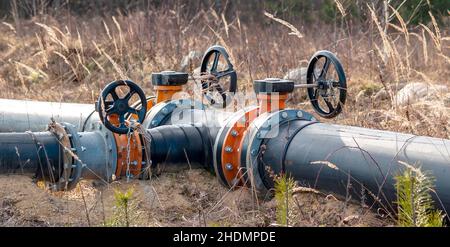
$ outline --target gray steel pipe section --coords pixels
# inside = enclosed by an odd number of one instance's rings
[[[110,182],[115,171],[117,160],[117,151],[113,135],[110,132],[98,130],[91,132],[76,132],[73,125],[66,128],[67,134],[71,136],[71,147],[63,147],[56,134],[50,132],[4,133],[0,133],[0,174],[28,174],[53,183],[58,183],[63,176],[64,167],[69,167],[73,165],[73,171],[70,176],[74,181],[69,181],[73,184],[76,184],[80,178],[102,180],[106,182]],[[63,155],[69,148],[72,153],[73,163],[65,165]]]
[[[77,131],[91,130],[92,123],[99,121],[98,114],[94,114],[94,104],[85,104],[67,103],[49,102],[18,100],[0,99],[0,132],[23,132],[28,130],[34,132],[45,131],[52,117],[57,122],[65,122],[76,126]]]
[[[392,205],[396,198],[395,182],[394,177],[406,167],[398,162],[402,161],[414,166],[420,166],[424,172],[428,172],[434,176],[436,193],[439,199],[434,195],[437,206],[443,206],[450,213],[450,140],[362,128],[321,123],[311,123],[307,121],[294,121],[280,127],[280,133],[276,138],[266,139],[264,152],[260,166],[269,166],[276,172],[283,171],[291,175],[304,186],[309,186],[326,191],[334,192],[343,196],[351,195],[353,199],[372,201],[378,197],[380,202],[389,210],[394,210]],[[264,182],[267,188],[271,187],[267,172],[264,172],[266,178]],[[314,164],[315,161],[330,161],[329,166],[325,162]]]
[[[143,125],[147,127],[144,139],[145,141],[146,149],[149,153],[153,169],[157,168],[161,168],[166,171],[174,171],[182,169],[197,167],[205,168],[214,174],[213,155],[213,149],[214,143],[220,130],[228,122],[226,120],[237,114],[236,112],[209,110],[203,107],[189,108],[192,102],[186,101],[182,104],[177,100],[166,103],[161,103],[152,108],[147,117]],[[178,104],[175,108],[174,102]],[[163,109],[170,109],[165,111]],[[156,170],[160,172],[161,169]]]
[[[66,103],[19,100],[0,99],[0,133],[9,132],[19,132],[30,131],[34,132],[45,131],[52,118],[57,122],[63,122],[72,124],[78,132],[97,130],[96,125],[100,122],[98,113],[96,113],[94,104],[88,104]],[[156,126],[174,124],[197,123],[203,123],[217,130],[220,126],[222,120],[233,114],[233,112],[203,110],[197,102],[198,109],[190,109],[183,105],[180,107],[175,103],[179,102],[176,100],[168,103],[164,102],[159,104],[149,111],[146,122],[156,121]],[[145,127],[150,123],[144,123]],[[164,115],[165,110],[168,110]]]
[[[204,168],[212,172],[214,171],[212,163],[212,144],[211,140],[213,140],[207,127],[199,125],[181,124],[179,125],[166,125],[146,130],[145,139],[146,150],[149,150],[149,157],[151,161],[153,169],[157,168],[158,173],[162,170],[167,171],[176,171],[181,169],[196,168]]]
[[[102,180],[106,182],[111,182],[113,173],[115,173],[117,160],[117,153],[113,135],[106,131],[103,132],[99,131],[95,131],[91,132],[79,132],[78,137],[80,142],[80,146],[76,148],[76,155],[79,157],[82,164],[81,178],[86,179]]]
[[[62,171],[62,166],[61,162],[62,158],[62,149],[59,144],[55,135],[49,132],[40,132],[36,133],[0,133],[0,174],[23,174],[34,175],[35,177],[54,182],[58,180]]]

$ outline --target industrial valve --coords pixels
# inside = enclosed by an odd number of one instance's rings
[[[230,101],[231,94],[235,93],[237,89],[237,74],[230,60],[230,58],[225,48],[221,46],[216,45],[209,48],[204,55],[201,65],[201,74],[204,78],[201,80],[203,93],[210,105],[219,108],[225,108]],[[220,64],[221,58],[223,58],[225,64]]]
[[[440,196],[441,208],[450,210],[449,156],[447,148],[450,144],[448,140],[324,123],[320,123],[308,112],[298,109],[288,109],[286,103],[289,94],[297,88],[306,88],[311,102],[318,115],[327,118],[336,117],[341,111],[346,99],[346,77],[341,64],[335,55],[327,51],[319,51],[311,58],[307,71],[307,83],[298,85],[292,81],[274,78],[255,80],[253,85],[259,103],[234,112],[210,109],[226,107],[228,95],[236,91],[237,75],[224,48],[215,45],[206,52],[202,66],[203,93],[209,97],[208,104],[192,99],[173,99],[173,95],[182,90],[182,86],[188,83],[188,74],[170,71],[152,74],[152,82],[157,95],[146,98],[144,92],[132,81],[118,81],[108,84],[102,92],[96,106],[99,116],[99,120],[90,115],[91,108],[83,107],[83,117],[78,125],[75,117],[66,118],[74,123],[51,123],[47,131],[22,133],[0,133],[0,173],[13,172],[32,172],[39,178],[48,179],[55,188],[73,189],[79,179],[101,179],[107,182],[124,176],[146,178],[143,174],[148,170],[182,169],[188,166],[205,168],[214,173],[222,184],[228,187],[252,186],[262,198],[270,197],[273,186],[273,176],[281,173],[290,175],[300,184],[343,195],[350,194],[356,199],[363,197],[379,204],[390,204],[395,198],[394,177],[399,170],[398,161],[404,161],[410,164],[420,163],[423,169],[432,172],[436,179],[436,193]],[[40,123],[49,115],[44,113],[32,118]],[[219,69],[219,57],[226,58],[225,69]],[[125,88],[124,96],[120,97],[117,91],[120,87]],[[228,84],[214,83],[223,78],[228,78]],[[134,122],[140,125],[139,131],[132,132]],[[133,95],[138,95],[136,103],[128,102]],[[220,95],[218,102],[213,96],[213,90]],[[345,184],[352,182],[351,192]],[[63,107],[72,108],[80,106],[70,105]]]
[[[100,119],[107,129],[108,129],[115,133],[122,134],[126,134],[134,130],[130,125],[130,121],[135,121],[140,124],[144,121],[147,110],[147,100],[144,92],[138,85],[131,81],[127,80],[120,80],[109,83],[102,91],[96,104],[96,110],[98,111]],[[135,95],[139,96],[140,105],[139,109],[134,107],[130,101],[130,99]],[[126,92],[125,96],[121,97],[118,96],[117,90],[125,91]],[[128,120],[125,116],[129,116]]]
[[[147,156],[153,147],[149,146],[143,135],[142,131],[134,132],[133,123],[139,123],[144,131],[166,125],[193,124],[193,121],[172,121],[177,112],[179,116],[193,116],[197,124],[209,125],[206,132],[203,127],[196,126],[203,133],[210,133],[214,151],[212,154],[215,171],[222,183],[228,186],[245,185],[248,178],[246,174],[248,160],[247,155],[250,132],[255,120],[270,113],[282,111],[286,108],[285,101],[289,93],[297,87],[292,81],[271,78],[255,81],[254,88],[259,102],[258,106],[249,106],[235,113],[222,112],[222,119],[217,119],[207,111],[208,106],[198,101],[190,99],[172,99],[174,94],[182,90],[182,86],[188,83],[188,74],[171,71],[165,71],[158,73],[152,73],[151,82],[156,92],[155,96],[146,97],[141,88],[132,81],[116,81],[108,84],[102,92],[96,105],[99,118],[95,118],[89,111],[83,112],[83,118],[76,117],[63,119],[75,119],[64,126],[71,131],[70,137],[76,141],[76,131],[95,132],[103,132],[103,138],[108,138],[108,149],[115,154],[114,158],[104,159],[112,164],[114,177],[119,178],[124,175],[137,177],[143,170],[152,165]],[[214,100],[208,100],[208,104],[221,108],[226,105],[226,98],[237,90],[237,74],[226,50],[220,46],[213,46],[206,51],[201,68],[203,74],[201,87],[209,89],[202,92],[211,99],[213,91],[220,94],[224,104],[219,104]],[[318,60],[325,58],[325,64],[317,82],[310,85],[308,89],[315,87],[321,90],[326,89],[328,67],[332,64],[336,67],[339,75],[337,80],[333,81],[332,86],[339,82],[340,88],[345,88],[345,76],[341,65],[335,56],[328,52],[319,52],[312,57],[308,71],[317,72],[315,68],[319,64]],[[297,115],[311,120],[315,120],[309,113],[297,111]],[[133,95],[137,95],[138,100],[134,102],[129,102]],[[216,128],[211,127],[211,122],[215,122]],[[341,90],[344,94],[344,99],[341,103],[345,102],[345,90]],[[85,150],[80,144],[78,150]],[[121,89],[124,96],[119,98]],[[48,118],[44,113],[41,118]],[[204,135],[202,140],[209,140]],[[225,80],[224,84],[214,82],[221,82]],[[190,129],[184,126],[184,130]],[[111,178],[108,174],[105,178]],[[154,137],[158,136],[155,131]],[[67,127],[73,125],[77,127]]]
[[[155,89],[157,94],[156,96],[157,100],[156,101],[157,103],[165,101],[172,99],[173,95],[178,92],[182,91],[182,86],[188,82],[188,74],[183,72],[167,71],[163,71],[159,73],[153,73],[151,76],[151,82]]]
[[[319,51],[311,57],[307,70],[307,85],[296,85],[300,87],[306,86],[309,99],[316,113],[325,118],[332,118],[341,113],[343,105],[345,104],[347,91],[346,77],[341,63],[337,57],[333,53],[323,50],[325,51]]]
[[[294,88],[294,81],[286,80],[275,78],[267,78],[262,80],[255,80],[253,86],[259,102],[257,106],[250,106],[233,114],[225,124],[219,131],[215,140],[214,151],[214,164],[215,170],[220,182],[226,186],[233,188],[240,186],[250,185],[248,171],[251,170],[253,174],[257,174],[259,168],[253,172],[253,166],[258,162],[257,158],[261,153],[260,147],[264,138],[276,137],[276,126],[297,119],[302,119],[315,122],[315,118],[310,114],[300,110],[285,110],[285,102],[288,98],[288,94],[293,92]],[[265,188],[258,183],[257,189]],[[260,180],[256,180],[251,184],[255,184]]]

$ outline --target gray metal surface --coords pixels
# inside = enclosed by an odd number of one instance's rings
[[[146,130],[146,149],[151,151],[152,168],[157,168],[158,172],[167,171],[176,171],[195,168],[204,168],[212,172],[214,169],[212,166],[212,138],[207,130],[206,126],[186,124],[180,124],[178,125],[166,125]]]
[[[58,180],[62,167],[60,163],[62,159],[62,149],[59,144],[55,135],[49,132],[37,132],[35,133],[0,133],[0,174],[21,174],[34,175],[40,178],[53,181]]]
[[[21,132],[29,130],[34,132],[45,131],[52,117],[57,122],[66,122],[75,125],[78,131],[82,130],[84,124],[88,127],[94,122],[98,121],[98,114],[94,113],[94,104],[59,103],[55,102],[28,101],[24,100],[18,100],[0,99],[0,132]]]
[[[117,151],[113,135],[108,131],[97,130],[92,132],[80,132],[79,134],[80,145],[77,149],[77,153],[82,163],[83,167],[81,174],[81,179],[90,179],[101,180],[108,183],[113,180],[113,174],[115,173],[117,164]]]
[[[74,188],[80,179],[92,179],[104,181],[106,183],[112,182],[117,165],[117,152],[114,138],[110,131],[107,130],[99,124],[95,130],[91,132],[77,132],[74,125],[63,123],[66,134],[70,136],[70,147],[65,147],[58,139],[57,134],[50,132],[0,133],[0,174],[9,174],[14,173],[34,175],[56,186],[55,188],[63,189],[67,186],[68,190]],[[63,156],[65,152],[70,152],[73,160],[70,164],[65,162]],[[63,175],[63,169],[69,169],[67,175]]]
[[[150,109],[143,124],[144,128],[147,129],[165,125],[186,124],[202,125],[206,127],[210,133],[211,136],[215,136],[220,129],[234,113],[229,111],[214,109],[216,108],[206,108],[206,106],[197,101],[192,101],[188,99],[183,99],[179,100],[174,100],[159,103]]]
[[[278,137],[266,140],[265,145],[266,149],[260,163],[269,164],[272,169],[278,172],[283,170],[294,177],[301,185],[313,187],[320,190],[334,192],[343,196],[350,196],[354,199],[368,203],[377,201],[387,210],[393,210],[394,206],[392,205],[396,198],[395,183],[394,177],[400,173],[406,167],[398,161],[417,167],[421,167],[423,171],[434,176],[436,193],[434,197],[437,206],[441,207],[441,201],[446,210],[450,211],[450,140],[435,138],[355,127],[318,123],[307,125],[307,121],[298,121],[302,123],[286,125],[282,127]],[[312,163],[319,161],[328,161],[332,164],[326,162]]]
[[[172,100],[158,103],[153,107],[151,109],[147,114],[146,118],[143,124],[144,128],[147,129],[163,125],[171,124],[174,111],[181,115],[181,111],[193,109],[198,110],[204,110],[206,106],[197,101],[193,101],[189,99],[181,99],[179,100]],[[184,115],[186,119],[183,123],[186,123],[186,120],[192,122],[192,119],[195,119],[197,117],[189,115]]]

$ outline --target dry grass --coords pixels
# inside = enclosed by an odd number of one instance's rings
[[[82,20],[70,15],[62,15],[57,18],[50,16],[37,16],[30,20],[21,20],[19,25],[7,22],[0,23],[0,85],[3,89],[0,93],[0,98],[12,98],[93,103],[105,83],[120,78],[130,78],[143,86],[148,95],[153,92],[148,82],[151,72],[171,69],[178,70],[181,59],[192,50],[203,51],[212,44],[222,44],[229,50],[239,73],[240,90],[249,90],[253,79],[269,77],[281,77],[290,69],[306,65],[310,56],[319,49],[327,49],[336,53],[343,63],[349,80],[349,101],[343,114],[332,122],[392,130],[449,138],[448,109],[448,100],[444,99],[439,102],[428,102],[408,107],[396,107],[394,98],[399,84],[412,81],[421,81],[433,84],[449,85],[450,65],[450,38],[446,29],[441,30],[433,16],[431,25],[407,26],[395,8],[390,8],[396,18],[389,23],[381,23],[374,10],[367,6],[374,28],[350,27],[334,30],[332,26],[315,24],[301,29],[268,13],[261,17],[273,22],[269,24],[243,23],[240,19],[226,20],[225,16],[212,10],[199,12],[196,17],[186,20],[178,16],[179,9],[148,12],[137,12],[127,16],[118,15],[108,18],[96,17]],[[365,95],[363,104],[356,104],[355,98],[358,93],[371,85],[380,85],[388,91],[390,100],[374,100],[371,93]],[[348,14],[340,2],[336,1],[345,21]],[[310,109],[308,103],[295,106]]]
[[[444,95],[433,101],[423,100],[413,105],[402,107],[397,106],[394,99],[400,85],[406,82],[419,81],[433,84],[450,86],[450,38],[448,28],[442,30],[431,15],[433,21],[430,25],[408,26],[395,9],[391,9],[396,18],[390,23],[382,23],[373,9],[368,6],[367,12],[371,18],[367,24],[375,28],[356,27],[346,22],[346,27],[339,29],[323,24],[315,24],[301,28],[267,13],[261,17],[273,22],[266,24],[244,23],[239,16],[231,20],[213,10],[201,11],[193,18],[186,20],[179,17],[180,9],[137,12],[127,16],[118,15],[108,18],[95,17],[90,19],[81,19],[67,14],[56,17],[43,15],[18,22],[4,22],[0,24],[0,98],[32,99],[53,101],[93,103],[101,90],[109,81],[128,78],[139,83],[147,94],[153,94],[149,81],[151,73],[166,70],[177,70],[183,57],[193,50],[204,51],[213,44],[221,44],[228,49],[239,75],[239,87],[241,91],[251,90],[252,80],[267,77],[282,77],[290,69],[308,65],[307,61],[316,50],[326,49],[335,52],[342,62],[346,71],[349,87],[349,99],[343,113],[329,122],[450,138],[450,95]],[[211,193],[209,181],[204,189],[198,187],[178,188],[182,204],[174,206],[172,198],[154,198],[154,206],[159,209],[149,216],[146,225],[235,225],[237,221],[250,225],[268,225],[274,222],[273,201],[263,204],[262,211],[255,212],[252,202],[237,203],[215,206],[224,192]],[[319,197],[313,195],[297,200],[299,225],[346,225],[346,221],[357,219],[362,224],[366,219],[359,217],[354,207],[352,213],[342,211],[345,206],[331,202],[328,197]],[[58,224],[84,225],[83,215],[71,216],[79,221],[62,221]],[[382,87],[390,96],[386,99],[376,100],[374,96]],[[349,14],[340,2],[336,1],[343,18],[348,18]],[[292,106],[312,111],[308,102],[302,102]],[[322,212],[315,216],[311,212],[313,205],[321,205]],[[171,190],[179,184],[161,184],[161,189]],[[245,198],[241,193],[251,193],[238,191],[226,196]],[[96,224],[101,224],[100,214],[90,219]],[[143,209],[146,213],[155,211],[147,205]],[[99,197],[86,194],[88,205],[90,199]],[[214,214],[202,215],[212,209]],[[363,97],[355,99],[362,92]]]

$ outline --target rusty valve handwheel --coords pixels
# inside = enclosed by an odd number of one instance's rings
[[[202,83],[202,87],[203,93],[210,105],[220,108],[226,108],[230,96],[229,93],[235,93],[237,88],[237,74],[229,58],[229,56],[225,48],[218,45],[216,45],[209,48],[204,55],[201,66],[201,75],[203,76]],[[223,57],[224,64],[219,64],[220,58]],[[218,99],[213,96],[219,94],[220,98]],[[218,102],[222,99],[222,103]]]
[[[127,125],[127,115],[131,116],[130,119],[141,123],[145,120],[145,116],[147,111],[147,101],[144,92],[138,85],[131,81],[127,80],[120,80],[109,83],[102,91],[96,105],[96,109],[99,113],[100,120],[104,125],[105,127],[115,133],[122,134],[126,134],[134,129]],[[139,97],[141,104],[141,108],[135,108],[130,100],[136,93]],[[127,87],[128,91],[123,97],[119,97],[116,91],[117,87]]]

